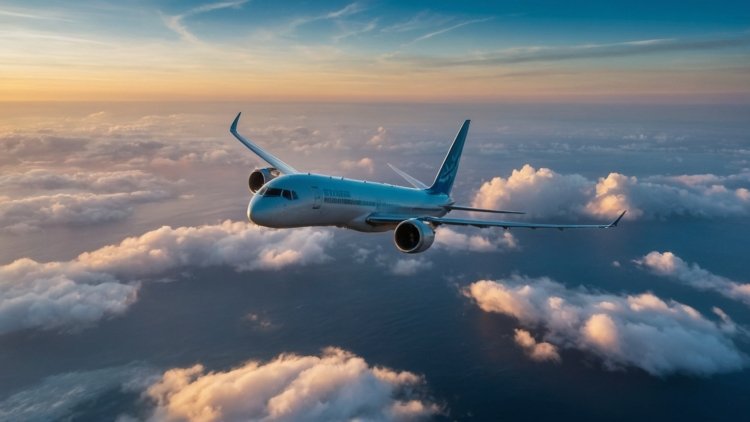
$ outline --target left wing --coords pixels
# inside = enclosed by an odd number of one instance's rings
[[[269,152],[266,151],[256,144],[239,134],[237,130],[237,125],[242,113],[238,113],[230,128],[230,132],[245,146],[282,173],[285,174],[290,174],[299,173],[298,171],[275,156]]]
[[[567,229],[590,228],[615,228],[627,211],[623,211],[614,221],[608,224],[561,224],[531,223],[507,221],[450,218],[426,216],[424,217],[417,217],[417,219],[437,225],[445,224],[450,225],[472,226],[481,228],[492,227],[501,227],[505,229],[514,228],[529,228],[533,229],[542,228],[549,228],[562,230]],[[396,224],[407,219],[402,216],[392,215],[374,214],[367,218],[367,221],[372,224]]]

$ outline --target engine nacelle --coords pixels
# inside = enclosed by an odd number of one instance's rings
[[[401,252],[408,253],[417,253],[425,251],[432,245],[435,236],[435,232],[431,225],[420,220],[416,219],[409,219],[398,224],[394,232],[394,243]]]
[[[279,176],[279,172],[277,169],[268,167],[270,168],[262,168],[254,170],[250,175],[248,181],[248,185],[251,192],[255,193],[262,188],[262,186],[271,180]]]

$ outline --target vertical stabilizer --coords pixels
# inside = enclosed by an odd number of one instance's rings
[[[456,175],[465,141],[471,120],[466,120],[459,131],[448,152],[432,185],[428,189],[429,193],[440,194],[450,194]]]

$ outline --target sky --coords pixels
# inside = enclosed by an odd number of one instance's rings
[[[342,2],[95,2],[4,2],[0,7],[0,322],[0,420],[132,421],[529,420],[736,420],[750,411],[750,272],[746,261],[750,226],[750,107],[747,103],[748,6],[738,2],[581,3],[573,2],[434,3]],[[432,248],[411,256],[396,251],[391,233],[361,233],[333,227],[269,229],[247,222],[247,179],[253,169],[267,166],[229,135],[229,124],[241,110],[240,132],[299,170],[405,185],[388,163],[430,182],[464,119],[473,119],[452,194],[458,204],[526,211],[519,219],[565,223],[608,223],[624,209],[629,211],[615,230],[514,230],[438,227]]]
[[[420,2],[361,1],[350,2],[202,1],[137,1],[124,3],[100,0],[65,3],[50,1],[27,2],[9,0],[0,7],[1,101],[249,100],[262,101],[420,101],[575,101],[748,102],[749,5],[742,1],[618,2],[593,3],[588,1]]]

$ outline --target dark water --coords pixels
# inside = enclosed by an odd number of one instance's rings
[[[741,324],[750,324],[747,308],[710,293],[699,293],[645,274],[626,262],[653,249],[655,244],[691,259],[694,254],[714,263],[715,270],[729,277],[744,277],[746,254],[739,248],[723,248],[717,243],[741,245],[750,233],[748,222],[737,221],[731,234],[721,232],[718,223],[627,223],[616,231],[580,234],[517,232],[524,251],[488,254],[455,254],[432,250],[428,256],[437,264],[429,271],[410,277],[394,277],[384,267],[348,262],[344,248],[333,251],[337,258],[329,263],[290,271],[238,273],[228,269],[199,270],[173,282],[145,284],[138,301],[124,316],[103,322],[98,327],[75,334],[41,335],[30,331],[0,337],[3,396],[41,381],[47,375],[74,370],[85,371],[142,361],[159,368],[188,366],[198,362],[213,370],[229,369],[248,359],[269,359],[283,352],[317,355],[324,346],[338,346],[362,356],[370,363],[425,375],[428,395],[448,409],[445,419],[477,420],[561,418],[575,420],[618,419],[734,419],[750,410],[748,371],[706,378],[687,376],[653,377],[637,369],[605,370],[597,358],[572,350],[562,350],[562,364],[540,364],[528,360],[512,339],[517,323],[510,318],[482,312],[459,293],[459,287],[482,278],[496,278],[516,272],[533,276],[548,275],[571,286],[581,284],[606,291],[639,293],[646,290],[693,305],[705,314],[714,304],[722,307]],[[102,420],[143,405],[137,395],[114,391],[85,404],[74,420]],[[264,328],[244,318],[251,312],[270,324]],[[685,244],[684,237],[705,239],[700,247]],[[373,240],[387,248],[391,239],[376,234]],[[614,259],[624,262],[620,269],[610,266]],[[359,234],[336,233],[344,238]]]

